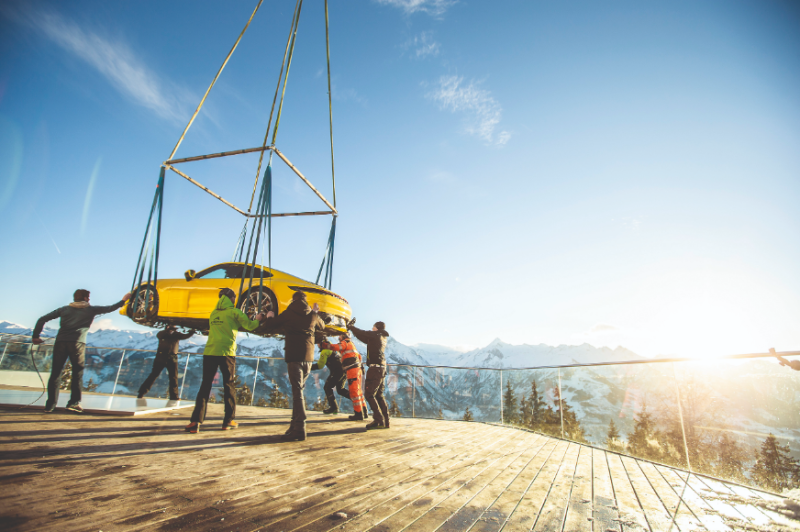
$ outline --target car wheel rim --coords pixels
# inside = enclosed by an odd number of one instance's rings
[[[252,320],[258,312],[266,313],[272,309],[272,303],[271,298],[268,294],[255,291],[250,293],[245,299],[240,309]]]
[[[152,290],[142,290],[137,294],[135,302],[133,306],[134,310],[134,319],[144,319],[151,315],[154,310],[154,304],[155,296]]]

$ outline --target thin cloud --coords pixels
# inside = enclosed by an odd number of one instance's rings
[[[496,131],[502,115],[502,107],[491,95],[490,91],[479,88],[473,80],[466,84],[463,77],[457,76],[443,76],[439,79],[436,89],[427,94],[428,98],[438,103],[440,108],[454,112],[466,113],[468,117],[466,128],[466,132],[482,138],[486,143],[501,146],[507,143],[511,135],[506,131]]]
[[[136,103],[154,112],[160,117],[171,121],[182,122],[187,116],[181,112],[187,92],[176,87],[167,87],[165,83],[141,61],[127,45],[120,41],[113,41],[77,24],[52,10],[23,7],[15,11],[9,8],[3,10],[7,16],[36,29],[58,46],[92,66],[101,74],[122,94]]]
[[[407,42],[404,46],[405,49],[413,49],[414,56],[418,58],[423,58],[431,56],[437,56],[440,51],[440,44],[432,39],[432,32],[423,32],[419,35],[415,36]]]
[[[380,4],[400,8],[407,14],[413,14],[417,12],[422,12],[434,16],[442,16],[451,6],[456,4],[458,0],[374,0]]]

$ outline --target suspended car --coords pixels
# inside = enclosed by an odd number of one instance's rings
[[[208,332],[210,315],[218,303],[220,288],[230,288],[238,295],[235,305],[252,319],[258,313],[272,311],[277,315],[290,304],[294,293],[305,292],[309,306],[318,303],[320,316],[326,324],[326,333],[330,335],[346,332],[346,325],[352,316],[351,308],[344,298],[323,287],[278,270],[255,266],[252,275],[252,284],[250,273],[254,266],[239,262],[216,264],[197,273],[193,270],[188,270],[182,279],[158,279],[156,283],[141,283],[128,303],[119,313],[138,323],[149,326],[170,324]],[[263,324],[252,333],[265,337],[283,334],[282,330]]]

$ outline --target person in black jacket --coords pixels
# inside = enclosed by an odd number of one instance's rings
[[[331,344],[323,338],[318,342],[320,349],[320,356],[318,361],[312,366],[312,370],[320,370],[327,366],[329,373],[323,387],[329,408],[323,410],[323,414],[338,414],[339,410],[333,390],[336,390],[340,396],[350,399],[350,395],[349,391],[345,386],[347,380],[342,363],[342,355],[338,352],[331,349]]]
[[[313,309],[309,307],[305,293],[297,291],[293,295],[293,299],[287,308],[276,317],[272,311],[268,312],[265,322],[271,325],[282,327],[285,339],[284,348],[289,378],[292,388],[293,403],[292,420],[289,428],[282,439],[286,441],[299,441],[306,440],[304,387],[314,359],[314,342],[316,335],[324,333],[325,325],[317,312],[319,308],[315,302]]]
[[[354,320],[348,323],[348,328],[356,338],[367,345],[367,361],[368,369],[365,381],[365,395],[373,414],[373,422],[367,425],[367,430],[376,429],[388,429],[390,424],[387,404],[384,395],[384,380],[386,373],[386,364],[385,351],[388,340],[389,334],[385,329],[385,324],[380,321],[375,323],[371,331],[365,331],[353,326]]]
[[[109,306],[100,306],[94,307],[90,305],[90,291],[83,289],[74,291],[73,302],[41,317],[37,322],[32,334],[32,344],[43,344],[40,336],[45,323],[56,318],[60,318],[60,326],[53,349],[53,361],[48,386],[48,397],[45,407],[45,412],[53,412],[58,401],[61,373],[68,359],[72,366],[71,397],[66,406],[67,409],[79,413],[84,412],[80,404],[82,380],[85,363],[85,355],[86,337],[95,316],[111,312],[122,307],[130,297],[130,293],[125,294],[121,301]]]
[[[165,368],[167,369],[169,378],[169,396],[170,400],[178,400],[179,389],[178,388],[178,356],[179,342],[189,338],[195,334],[194,329],[187,333],[181,333],[177,331],[175,326],[171,324],[156,335],[159,341],[151,373],[142,384],[138,391],[138,398],[143,398],[151,388],[154,382]]]

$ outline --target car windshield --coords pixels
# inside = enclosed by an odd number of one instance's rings
[[[240,279],[243,277],[245,266],[240,264],[224,264],[209,269],[199,273],[196,278],[203,279]],[[262,276],[262,269],[256,266],[253,270],[253,278],[258,279]],[[272,275],[264,270],[263,275],[265,279]],[[247,269],[248,279],[250,272],[250,266]]]

